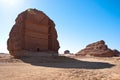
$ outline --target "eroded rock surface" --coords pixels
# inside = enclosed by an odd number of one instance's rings
[[[16,21],[10,32],[8,41],[7,46],[8,44],[8,49],[11,55],[13,55],[15,57],[23,56],[26,54],[22,52],[20,52],[25,50],[30,51],[34,51],[32,52],[37,51],[39,52],[44,51],[49,51],[47,52],[51,51],[55,52],[57,54],[59,47],[59,43],[57,39],[57,33],[56,31],[54,22],[45,14],[41,11],[39,11],[35,9],[29,9],[25,11],[18,15],[18,16],[15,21]]]
[[[87,56],[85,55],[92,56],[105,57],[110,57],[115,56],[115,52],[117,53],[117,52],[112,50],[108,48],[104,41],[102,40],[99,41],[88,45],[87,44],[86,48],[83,49],[76,54],[76,55]]]

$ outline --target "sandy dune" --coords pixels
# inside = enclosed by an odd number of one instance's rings
[[[120,80],[120,58],[118,57],[105,58],[91,57],[62,57],[64,56],[56,57],[51,57],[53,58],[47,57],[41,57],[33,58],[29,57],[29,58],[16,59],[12,58],[8,55],[7,55],[0,54],[0,80]]]

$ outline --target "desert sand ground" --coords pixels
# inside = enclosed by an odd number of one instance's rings
[[[15,59],[11,57],[9,56],[11,55],[0,54],[0,80],[120,80],[120,57],[115,57],[107,58],[109,57],[104,58],[96,57],[71,57],[67,56],[67,57],[62,56],[58,57],[43,57],[31,58],[33,57],[19,59]]]

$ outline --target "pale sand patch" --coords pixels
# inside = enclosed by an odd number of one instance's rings
[[[34,64],[30,63],[24,63],[26,62],[19,60],[15,60],[14,62],[14,59],[9,61],[9,57],[8,60],[4,60],[2,59],[4,58],[0,58],[1,62],[0,63],[0,80],[120,80],[120,58],[106,58],[88,57],[76,57],[78,58],[73,57],[77,60],[67,59],[66,57],[65,61],[63,60],[61,61],[57,60],[58,62],[53,61],[46,62],[42,62],[38,63],[39,65]],[[102,65],[106,65],[104,66],[102,66],[100,65],[104,64]],[[61,59],[65,59],[63,58],[58,58]],[[98,67],[93,67],[96,66]],[[3,62],[1,61],[3,60]],[[114,66],[111,66],[112,65]],[[94,68],[91,68],[92,67]]]

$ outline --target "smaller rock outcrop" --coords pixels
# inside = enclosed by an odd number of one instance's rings
[[[114,52],[114,56],[120,56],[120,52],[118,50],[114,49],[113,52]]]
[[[101,40],[100,41],[87,45],[85,49],[83,49],[76,54],[77,55],[85,56],[89,55],[87,56],[92,56],[105,57],[110,57],[114,56],[116,51],[114,51],[108,48],[108,47],[105,43],[105,41]]]
[[[70,51],[69,50],[65,50],[64,53],[65,54],[70,54]]]

